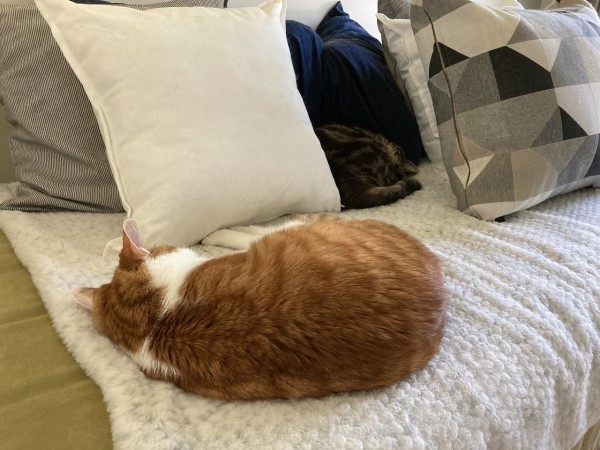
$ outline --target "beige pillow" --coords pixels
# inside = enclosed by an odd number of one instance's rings
[[[285,3],[281,0],[270,0],[260,6],[237,9],[198,8],[165,8],[146,11],[95,5],[78,5],[66,0],[37,0],[36,4],[50,25],[57,42],[82,83],[94,108],[106,146],[109,160],[125,210],[139,223],[150,245],[165,244],[184,246],[195,244],[216,229],[269,220],[285,214],[341,210],[339,194],[319,142],[312,129],[304,103],[298,91],[284,29]]]

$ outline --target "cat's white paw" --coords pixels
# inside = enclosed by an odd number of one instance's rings
[[[260,226],[253,225],[249,225],[247,226],[234,226],[229,228],[229,230],[235,231],[247,234],[250,234],[262,236],[269,233],[270,231],[268,228]]]
[[[202,242],[203,245],[208,245],[224,247],[239,250],[247,250],[253,242],[261,237],[254,234],[242,233],[242,232],[229,229],[224,229],[222,230],[218,230],[208,235]]]
[[[244,226],[234,226],[227,229],[218,230],[208,235],[202,242],[205,245],[219,246],[239,250],[245,250],[249,248],[252,243],[267,235],[289,228],[301,225],[305,223],[303,220],[289,220],[281,224],[273,226],[258,226],[254,225]]]

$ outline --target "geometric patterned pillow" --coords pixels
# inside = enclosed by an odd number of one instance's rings
[[[516,8],[494,8],[466,0],[412,0],[411,23],[432,96],[441,140],[444,163],[460,209],[484,220],[490,220],[530,207],[550,197],[600,183],[600,21],[595,10],[584,0],[563,1],[560,8],[548,10],[527,10]]]
[[[389,18],[394,19],[410,19],[410,7],[411,3],[410,0],[378,0],[378,13],[383,14]]]

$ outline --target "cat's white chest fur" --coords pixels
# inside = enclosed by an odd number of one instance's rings
[[[180,372],[177,368],[166,362],[160,360],[156,356],[150,349],[150,345],[151,343],[150,338],[146,338],[141,348],[135,352],[129,352],[129,355],[136,365],[145,372],[154,376],[169,377],[177,378],[180,374]]]
[[[148,259],[146,265],[148,271],[150,275],[153,287],[162,289],[164,293],[162,303],[160,315],[163,316],[173,310],[180,302],[184,300],[181,295],[181,287],[190,273],[196,268],[208,260],[208,258],[202,257],[192,250],[184,248],[156,257]]]

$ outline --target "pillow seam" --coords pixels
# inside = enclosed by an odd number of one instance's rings
[[[456,109],[455,98],[448,75],[437,35],[433,21],[427,9],[424,8],[423,10],[431,26],[436,52],[438,55],[445,81],[448,86],[448,90],[450,97],[450,102],[452,106],[452,118],[459,149],[462,157],[467,166],[467,177],[463,191],[464,199],[466,207],[470,214],[476,217],[479,215],[470,209],[470,203],[468,200],[467,190],[471,175],[471,168],[469,160],[467,157],[462,140],[462,135],[458,123]]]

